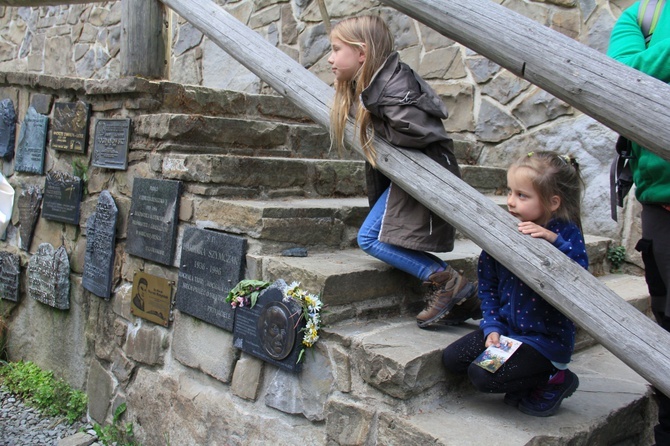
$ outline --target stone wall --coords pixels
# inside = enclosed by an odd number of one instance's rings
[[[613,152],[614,133],[551,95],[521,79],[483,57],[374,0],[325,2],[333,20],[361,13],[382,14],[395,34],[397,47],[405,61],[430,82],[449,107],[451,116],[444,124],[457,138],[470,142],[469,163],[504,167],[517,155],[541,148],[574,154],[582,165],[587,187],[584,208],[588,210],[584,223],[586,232],[619,238],[622,228],[609,218],[607,169]],[[0,70],[105,79],[119,77],[120,1],[86,5],[56,6],[34,8],[0,7]],[[215,0],[227,11],[328,83],[333,83],[327,60],[329,45],[317,3],[311,0]],[[169,81],[253,93],[270,92],[266,85],[182,18],[170,11],[171,47]],[[600,51],[606,51],[610,31],[615,19],[634,0],[503,0],[498,3]]]

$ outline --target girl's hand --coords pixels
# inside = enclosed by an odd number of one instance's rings
[[[535,223],[528,221],[518,223],[519,231],[526,235],[530,235],[535,238],[543,238],[551,243],[555,242],[557,238],[557,234]]]
[[[486,339],[485,345],[488,349],[489,346],[494,345],[497,347],[501,346],[500,345],[500,334],[496,332],[493,332],[488,335]]]

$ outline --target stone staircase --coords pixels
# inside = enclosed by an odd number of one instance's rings
[[[335,391],[314,395],[317,404],[324,404],[315,417],[315,430],[324,429],[328,444],[553,445],[624,445],[651,444],[649,429],[655,417],[646,382],[583,331],[579,329],[577,349],[572,368],[579,376],[581,384],[574,396],[565,401],[559,413],[550,419],[531,418],[502,404],[502,395],[480,395],[461,377],[448,376],[441,366],[441,349],[477,326],[474,320],[458,327],[417,328],[413,317],[422,307],[419,281],[363,253],[356,246],[356,232],[368,210],[364,191],[364,164],[356,154],[330,151],[327,131],[313,124],[283,98],[224,92],[167,84],[162,104],[154,114],[135,117],[132,153],[137,160],[146,157],[154,174],[185,182],[185,199],[193,203],[193,221],[199,226],[241,235],[248,239],[247,277],[301,282],[304,289],[319,293],[325,304],[323,334],[317,347],[337,365],[326,372],[333,376]],[[586,237],[592,272],[640,311],[648,312],[646,287],[641,276],[607,275],[606,253],[611,240],[595,236]],[[504,205],[497,192],[505,185],[504,170],[467,164],[473,152],[472,144],[460,142],[456,145],[465,181]],[[459,236],[454,252],[443,254],[444,259],[475,281],[477,259],[481,249],[472,241]],[[301,379],[319,381],[320,364],[310,364],[309,356]],[[305,248],[306,258],[281,254],[290,248]]]

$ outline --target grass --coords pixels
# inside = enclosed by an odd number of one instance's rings
[[[38,409],[46,416],[63,417],[71,424],[84,416],[87,406],[87,397],[85,393],[71,388],[68,383],[53,376],[53,372],[41,370],[35,363],[21,361],[5,363],[0,368],[0,374],[4,385],[11,393],[20,397],[29,405]]]

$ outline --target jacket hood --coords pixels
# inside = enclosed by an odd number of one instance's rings
[[[401,62],[397,52],[393,52],[388,57],[385,62],[375,74],[367,88],[361,94],[361,100],[372,114],[379,115],[379,106],[394,105],[412,105],[433,116],[443,119],[448,118],[448,109],[434,90],[406,64]]]

